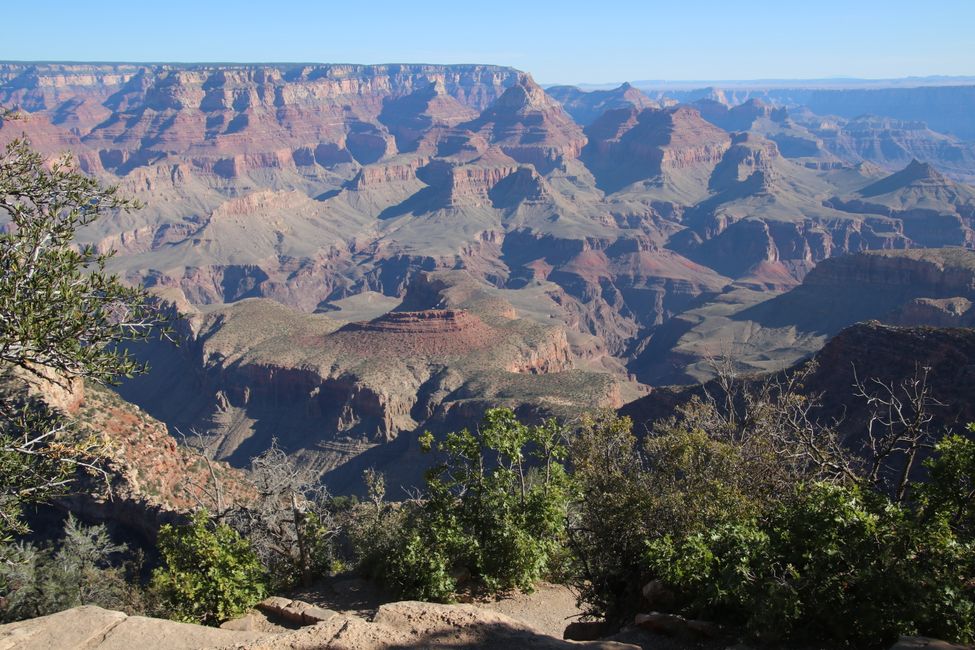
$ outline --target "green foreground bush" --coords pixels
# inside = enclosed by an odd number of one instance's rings
[[[139,614],[144,613],[143,593],[135,580],[141,563],[139,558],[129,559],[129,550],[126,546],[113,543],[104,525],[85,526],[69,515],[64,525],[63,536],[59,543],[42,546],[21,542],[9,545],[5,562],[0,562],[0,614],[0,622],[7,622],[51,614],[77,606],[92,605]]]
[[[451,600],[461,578],[469,576],[491,592],[517,588],[528,591],[547,570],[564,543],[564,521],[570,494],[569,480],[562,462],[565,454],[562,428],[552,419],[536,427],[521,424],[510,409],[490,409],[478,430],[451,433],[437,447],[444,460],[427,472],[427,493],[423,500],[405,505],[396,512],[378,513],[375,524],[364,532],[376,535],[374,543],[365,543],[366,562],[384,583],[403,597],[442,601]],[[433,451],[433,437],[426,433],[421,441],[427,451]]]
[[[819,483],[797,489],[796,498],[762,519],[725,524],[709,532],[699,532],[678,540],[667,537],[650,542],[647,553],[648,567],[679,594],[683,614],[744,627],[757,638],[769,641],[785,638],[830,639],[851,642],[861,647],[886,642],[902,634],[922,634],[966,641],[972,639],[975,605],[966,576],[973,576],[973,545],[959,541],[942,517],[920,523],[910,512],[879,495],[864,493],[859,489]]]
[[[677,419],[662,423],[641,445],[631,433],[629,421],[610,414],[585,419],[570,448],[579,498],[573,505],[568,529],[575,565],[573,581],[592,614],[623,624],[640,607],[642,586],[656,579],[670,592],[650,607],[719,622],[759,640],[824,641],[869,647],[887,644],[902,634],[920,634],[964,642],[975,639],[975,441],[956,435],[942,439],[927,462],[928,482],[911,485],[912,498],[899,502],[867,480],[850,480],[843,474],[824,481],[816,466],[775,468],[775,458],[787,458],[797,447],[769,447],[764,422],[745,422],[763,435],[734,429],[698,402]],[[839,467],[847,460],[824,455],[824,462]]]
[[[233,529],[223,524],[213,524],[205,511],[197,512],[189,525],[177,527],[167,524],[160,530],[158,544],[165,565],[153,571],[151,588],[170,617],[177,621],[214,625],[241,615],[266,595],[266,575],[263,567],[248,543]]]

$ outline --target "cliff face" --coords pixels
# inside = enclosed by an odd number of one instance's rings
[[[882,115],[904,120],[925,122],[932,128],[969,140],[975,139],[975,123],[970,113],[964,110],[965,103],[975,100],[975,87],[968,86],[900,89],[813,91],[796,98],[816,112],[825,115],[838,115],[851,118],[863,115]]]
[[[790,324],[805,330],[831,334],[848,325],[863,320],[895,318],[901,324],[907,323],[903,310],[919,299],[943,300],[947,299],[970,300],[975,294],[975,252],[963,249],[917,249],[904,251],[881,251],[833,258],[819,265],[806,276],[802,284],[791,291],[743,313],[742,318],[752,318],[767,326],[778,327]],[[911,325],[929,324],[921,321]]]
[[[577,123],[584,127],[588,126],[606,112],[612,110],[633,108],[639,110],[646,108],[659,108],[659,105],[642,92],[628,83],[624,83],[617,88],[611,90],[586,92],[572,86],[559,86],[546,88],[546,93],[558,101]]]
[[[585,130],[591,143],[584,153],[584,159],[595,175],[600,186],[609,191],[618,190],[638,181],[653,179],[671,172],[698,166],[708,175],[728,148],[730,138],[725,132],[704,121],[696,110],[684,107],[658,110],[631,107],[608,111]]]
[[[214,476],[219,483],[225,507],[236,501],[245,503],[253,493],[253,487],[242,472],[217,461],[212,462],[213,475],[196,454],[180,446],[163,423],[153,418],[105,387],[76,380],[41,381],[34,375],[16,373],[0,377],[0,390],[5,398],[25,391],[38,397],[51,407],[64,414],[82,436],[91,436],[101,444],[103,455],[98,465],[105,471],[104,476],[78,472],[74,493],[56,500],[58,506],[85,518],[111,521],[151,540],[162,524],[177,521],[186,513],[200,505],[213,509],[219,505],[212,501]]]
[[[410,139],[408,118],[391,119],[392,132],[382,120],[387,103],[435,88],[442,99],[420,109],[420,121],[426,112],[431,124],[438,118],[446,125],[487,108],[518,80],[517,71],[491,66],[299,66],[133,65],[5,64],[0,67],[0,104],[53,115],[48,133],[30,132],[39,148],[53,148],[71,135],[105,168],[121,175],[177,155],[201,171],[235,179],[253,170],[309,167],[309,163],[347,160],[367,164],[397,152],[397,137],[404,146]],[[405,112],[412,107],[400,101]]]
[[[688,383],[714,376],[707,358],[731,358],[741,371],[761,372],[783,368],[819,350],[830,337],[860,321],[877,321],[900,326],[969,326],[975,316],[972,306],[975,301],[975,252],[959,248],[876,251],[838,256],[823,261],[810,270],[799,285],[768,299],[748,285],[728,291],[712,303],[697,306],[654,329],[645,349],[640,350],[630,366],[642,380],[654,383]]]
[[[966,108],[975,98],[975,85],[929,85],[920,83],[915,87],[885,88],[759,88],[712,88],[684,91],[648,92],[652,99],[660,96],[684,102],[692,102],[702,99],[720,100],[724,104],[731,106],[755,99],[778,106],[807,107],[819,116],[838,116],[850,120],[865,116],[882,116],[908,122],[923,122],[936,131],[949,134],[968,141],[975,140],[975,119]]]

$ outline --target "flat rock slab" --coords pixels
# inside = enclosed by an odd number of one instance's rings
[[[591,650],[639,650],[638,646],[610,641],[575,643],[556,638],[502,614],[469,605],[446,605],[407,601],[381,605],[372,623],[354,616],[339,614],[322,623],[292,633],[263,639],[239,646],[247,650],[317,650],[325,647],[331,650],[395,650],[411,648],[441,648],[455,650],[463,648],[480,648],[490,650],[510,650],[526,648],[545,650],[563,650],[585,648]]]
[[[304,601],[272,596],[257,604],[256,608],[267,614],[279,617],[285,620],[298,625],[313,625],[325,622],[338,614],[334,611],[313,605]]]
[[[137,616],[133,616],[92,606],[85,606],[42,617],[0,626],[0,650],[48,650],[59,649],[100,650],[184,650],[249,643],[266,637],[265,633],[228,630]]]

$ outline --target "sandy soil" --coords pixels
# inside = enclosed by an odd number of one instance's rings
[[[483,608],[495,611],[521,621],[541,631],[561,639],[564,630],[568,624],[579,619],[583,611],[576,605],[576,595],[567,587],[543,582],[538,585],[536,590],[531,594],[513,593],[498,599],[471,599],[471,603]]]

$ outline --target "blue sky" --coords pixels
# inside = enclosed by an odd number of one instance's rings
[[[161,2],[90,0],[9,0],[0,12],[0,60],[190,61],[254,61],[490,63],[510,65],[530,72],[541,83],[611,82],[636,79],[711,80],[774,78],[816,78],[840,76],[875,78],[934,75],[975,75],[975,0],[670,0],[663,2],[495,0],[409,1],[364,0],[278,1],[165,0]]]

